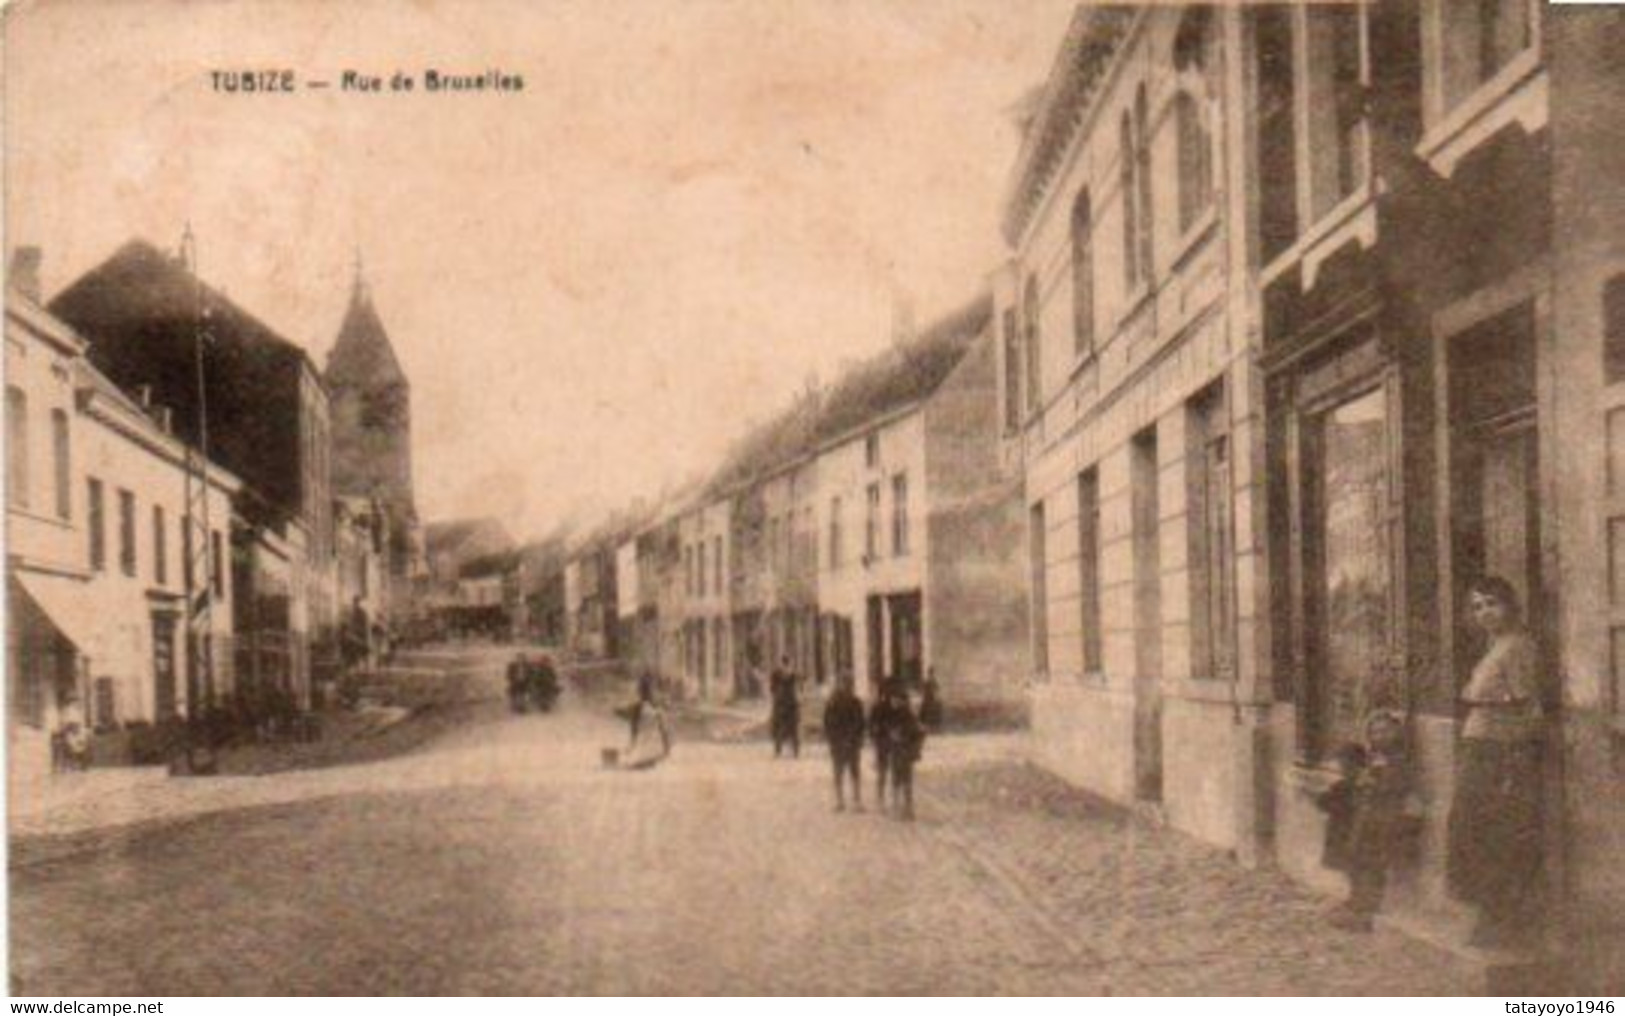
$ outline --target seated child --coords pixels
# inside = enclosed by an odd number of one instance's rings
[[[1341,930],[1370,931],[1384,894],[1388,871],[1404,858],[1419,826],[1419,813],[1412,790],[1412,771],[1406,756],[1404,722],[1397,714],[1382,709],[1368,716],[1365,727],[1365,744],[1346,747],[1342,760],[1345,776],[1323,796],[1321,804],[1328,812],[1326,855],[1328,866],[1347,872],[1350,890],[1348,900],[1332,914],[1328,922]]]

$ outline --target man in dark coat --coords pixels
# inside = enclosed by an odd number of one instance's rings
[[[855,696],[851,675],[843,674],[825,706],[823,723],[832,761],[836,800],[835,811],[845,811],[844,777],[850,776],[855,811],[862,811],[861,788],[861,755],[866,724],[862,702]]]
[[[876,792],[879,805],[884,811],[887,785],[892,775],[891,757],[895,739],[894,728],[900,720],[894,696],[894,682],[889,681],[881,687],[871,708],[868,727],[875,751],[876,773]]]
[[[891,768],[893,807],[899,819],[910,821],[914,820],[913,780],[915,764],[920,760],[926,735],[925,728],[911,706],[907,693],[901,684],[896,684],[892,692],[893,703],[889,728],[891,746],[888,754]]]
[[[800,735],[799,678],[790,668],[789,656],[781,656],[779,667],[772,672],[769,682],[772,701],[772,730],[775,758],[780,757],[786,744],[790,746],[795,757],[799,757]]]

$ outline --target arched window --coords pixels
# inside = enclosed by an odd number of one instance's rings
[[[1123,220],[1123,262],[1125,269],[1126,290],[1132,292],[1137,286],[1139,279],[1137,247],[1138,223],[1135,175],[1136,161],[1134,145],[1134,131],[1130,112],[1125,111],[1120,118],[1120,185]]]
[[[1178,145],[1179,220],[1181,233],[1190,229],[1210,207],[1212,199],[1211,143],[1199,101],[1187,91],[1181,91],[1175,99],[1174,106]]]
[[[1136,162],[1136,182],[1138,186],[1139,221],[1139,242],[1140,270],[1142,278],[1149,281],[1153,274],[1153,216],[1151,160],[1148,107],[1146,87],[1143,83],[1137,89],[1134,109]]]
[[[1040,313],[1038,288],[1036,278],[1030,276],[1026,285],[1024,300],[1025,347],[1027,395],[1027,407],[1029,414],[1037,412],[1040,406],[1041,394],[1040,349],[1041,336],[1039,319]]]
[[[1021,393],[1020,340],[1016,308],[1010,307],[1005,309],[1002,320],[1005,354],[1005,423],[1007,432],[1013,433],[1020,427],[1021,409]]]
[[[1078,196],[1074,205],[1071,222],[1075,351],[1081,355],[1092,350],[1094,342],[1094,311],[1091,202],[1088,191],[1084,190]]]

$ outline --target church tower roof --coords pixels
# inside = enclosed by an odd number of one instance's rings
[[[409,384],[396,356],[387,333],[373,303],[368,285],[365,281],[358,254],[351,299],[335,343],[327,358],[326,379],[330,385],[351,385],[366,388]]]

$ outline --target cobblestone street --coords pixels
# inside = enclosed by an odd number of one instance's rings
[[[148,781],[132,792],[116,827],[80,816],[13,841],[13,988],[26,994],[327,993],[1457,993],[1471,989],[1467,973],[1442,954],[1387,931],[1354,939],[1321,929],[1322,901],[1271,873],[1246,872],[1222,855],[1104,808],[1018,761],[1013,735],[944,737],[928,745],[919,822],[831,812],[823,750],[776,763],[763,745],[682,744],[666,767],[642,775],[598,770],[597,748],[620,740],[619,728],[583,711],[516,718],[492,709],[480,720],[404,759],[305,773],[212,781]]]

